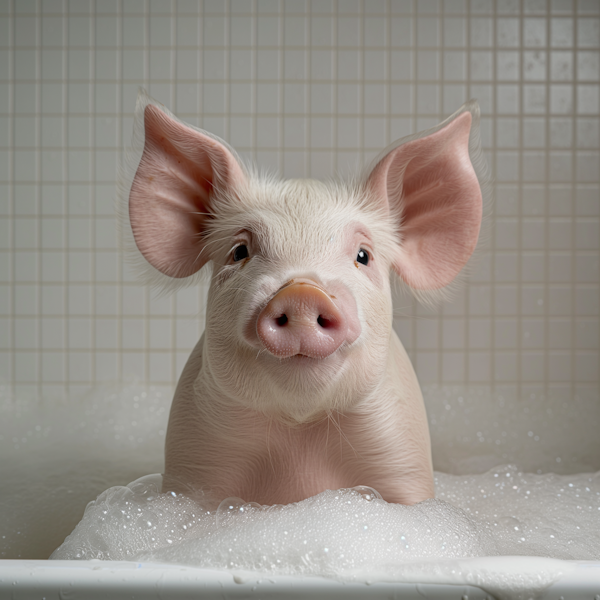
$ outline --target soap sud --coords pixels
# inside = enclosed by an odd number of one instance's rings
[[[45,558],[73,531],[51,558],[157,561],[289,575],[306,574],[375,580],[450,581],[490,586],[547,585],[569,564],[547,558],[518,559],[520,571],[500,568],[505,554],[563,559],[600,559],[600,473],[568,474],[600,469],[600,405],[598,395],[578,396],[568,406],[563,398],[510,396],[491,392],[488,388],[428,387],[424,389],[431,428],[437,498],[412,506],[387,504],[371,489],[328,491],[290,506],[262,507],[227,498],[216,512],[183,495],[161,494],[161,475],[139,476],[163,470],[163,446],[171,394],[133,384],[121,389],[98,389],[85,398],[40,403],[13,398],[0,387],[0,538],[0,558]],[[527,564],[538,565],[530,572],[523,571]],[[86,514],[77,526],[87,502]]]
[[[229,568],[281,574],[336,575],[383,564],[416,559],[470,557],[497,554],[490,528],[474,520],[464,511],[442,500],[431,499],[414,506],[390,504],[382,500],[378,493],[367,487],[325,491],[311,498],[289,505],[262,506],[235,498],[225,499],[216,510],[210,511],[185,496],[171,493],[160,494],[161,476],[151,476],[120,488],[112,488],[88,505],[83,520],[60,548],[53,553],[53,559],[91,559],[160,561],[214,568]]]
[[[510,465],[494,468],[484,475],[458,476],[435,473],[436,498],[411,506],[386,503],[374,489],[366,487],[325,491],[317,496],[289,505],[262,506],[235,498],[227,498],[213,511],[183,494],[161,493],[162,479],[160,475],[146,476],[125,487],[112,487],[88,505],[83,519],[61,547],[52,554],[53,559],[91,559],[171,562],[213,568],[252,570],[281,575],[333,575],[378,569],[417,559],[448,559],[501,555],[526,555],[567,559],[600,559],[600,473],[567,476],[526,474]]]
[[[376,491],[366,486],[328,491],[290,505],[262,506],[235,498],[224,499],[215,511],[185,495],[173,492],[161,493],[162,476],[148,475],[124,487],[112,487],[87,506],[83,519],[50,558],[62,560],[122,560],[181,564],[205,568],[257,572],[274,576],[326,576],[345,581],[410,581],[477,585],[501,598],[528,598],[569,571],[568,563],[530,558],[534,556],[565,559],[600,559],[600,473],[565,476],[526,474],[511,465],[497,467],[482,475],[456,476],[435,472],[436,498],[411,506],[386,503]],[[468,561],[463,559],[498,556],[505,561]],[[528,557],[515,562],[514,554]]]

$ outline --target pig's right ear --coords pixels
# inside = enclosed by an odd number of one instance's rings
[[[437,127],[399,141],[377,158],[366,182],[367,191],[398,221],[399,241],[392,262],[393,269],[414,291],[426,293],[441,289],[451,283],[467,263],[477,243],[482,219],[482,196],[481,183],[485,181],[485,168],[482,162],[478,131],[479,109],[476,102],[471,101]]]
[[[215,189],[232,192],[246,181],[245,173],[233,154],[222,141],[177,120],[164,109],[156,105],[142,92],[138,100],[137,120],[143,120],[144,148],[129,194],[129,217],[135,243],[146,260],[161,273],[173,278],[185,278],[199,271],[209,259],[205,244],[206,225],[211,213],[211,203]]]

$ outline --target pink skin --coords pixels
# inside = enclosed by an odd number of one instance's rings
[[[164,489],[199,495],[211,507],[230,495],[265,504],[295,502],[328,489],[370,484],[388,501],[412,504],[434,496],[428,427],[422,396],[407,354],[392,328],[392,307],[389,278],[391,269],[416,291],[438,290],[452,281],[462,269],[476,245],[481,217],[481,190],[470,160],[469,143],[476,106],[470,103],[433,132],[388,149],[360,185],[343,188],[323,184],[264,181],[246,173],[228,147],[208,134],[184,125],[144,97],[137,110],[145,131],[145,148],[129,194],[129,214],[136,245],[153,268],[174,279],[196,273],[208,260],[214,262],[205,333],[188,360],[175,393],[167,432]],[[247,259],[235,261],[231,249],[242,243],[248,247]],[[356,261],[360,249],[370,256],[366,265]]]

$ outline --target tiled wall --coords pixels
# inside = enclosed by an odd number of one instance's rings
[[[113,202],[117,167],[131,134],[137,88],[141,85],[185,120],[225,138],[244,155],[287,176],[325,177],[361,166],[394,139],[435,124],[473,96],[481,102],[483,147],[496,183],[492,225],[476,271],[453,302],[431,312],[405,297],[398,300],[396,326],[424,383],[490,383],[529,392],[553,388],[566,394],[597,389],[600,366],[600,243],[599,0],[161,0],[0,0],[0,378],[22,394],[63,395],[65,385],[78,392],[98,382],[134,376],[167,386],[174,382],[203,327],[205,289],[193,288],[159,299],[137,284],[117,253]]]

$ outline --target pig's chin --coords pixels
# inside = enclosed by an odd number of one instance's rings
[[[341,348],[325,358],[314,358],[300,353],[286,358],[280,358],[266,352],[262,353],[254,364],[254,374],[261,387],[260,397],[254,399],[254,407],[266,413],[296,422],[305,422],[321,416],[329,410],[343,410],[352,407],[359,399],[368,393],[373,383],[363,378],[357,378],[353,359]]]

